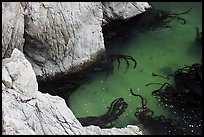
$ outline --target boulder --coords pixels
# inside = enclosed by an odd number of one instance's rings
[[[100,2],[28,2],[27,10],[27,14],[25,17],[25,41],[24,52],[26,56],[31,63],[33,67],[39,81],[48,79],[70,73],[76,72],[84,68],[89,64],[94,61],[105,51],[102,30],[101,26],[103,17],[102,6]]]
[[[10,57],[11,54],[14,48],[18,48],[19,50],[23,51],[24,37],[23,39],[24,29],[24,20],[23,9],[21,6],[20,2],[2,2],[2,59],[5,58]]]
[[[118,16],[123,18],[123,19],[132,17],[137,15],[145,11],[145,8],[150,7],[148,3],[144,2],[103,2],[105,3],[97,2],[27,2],[26,6],[25,25],[25,41],[24,52],[27,58],[31,63],[33,67],[39,81],[44,81],[52,79],[67,74],[79,71],[90,65],[101,57],[105,53],[104,39],[102,31],[102,22],[106,20],[104,18],[108,17],[116,20]]]
[[[2,73],[5,77],[2,77],[2,134],[7,135],[117,135],[140,135],[144,133],[135,125],[130,125],[124,128],[120,128],[102,129],[97,126],[92,126],[83,127],[80,123],[76,118],[72,112],[67,106],[64,100],[60,97],[56,96],[52,96],[47,93],[42,93],[38,91],[37,86],[38,86],[35,74],[29,62],[25,57],[22,52],[17,49],[14,49],[11,58],[7,58],[3,60],[2,67]]]
[[[27,59],[30,61],[38,80],[43,81],[50,80],[64,75],[82,70],[96,61],[105,53],[104,39],[102,31],[102,24],[107,23],[106,19],[116,19],[120,18],[125,19],[135,16],[145,11],[145,9],[151,6],[146,2],[14,2],[2,2],[2,59],[10,56],[14,48],[17,48],[25,54]]]
[[[103,8],[104,17],[102,17],[106,20],[107,19],[127,19],[142,13],[146,11],[147,8],[150,8],[150,5],[146,2],[102,2]]]

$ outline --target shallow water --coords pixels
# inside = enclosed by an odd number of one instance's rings
[[[142,32],[136,36],[125,42],[117,41],[112,44],[107,50],[108,53],[126,54],[131,56],[137,60],[137,67],[133,70],[133,63],[130,61],[130,66],[126,72],[126,62],[121,60],[120,69],[117,69],[117,62],[114,63],[114,73],[107,76],[105,72],[94,72],[87,73],[92,77],[92,82],[89,84],[84,84],[71,95],[68,100],[70,109],[72,110],[76,117],[94,116],[98,116],[106,113],[112,101],[117,98],[122,97],[128,104],[126,111],[114,122],[116,127],[123,127],[138,122],[134,115],[136,107],[141,106],[141,99],[131,95],[129,89],[132,88],[136,93],[136,91],[148,100],[147,106],[154,111],[154,115],[163,115],[167,117],[175,119],[182,116],[173,113],[163,105],[159,105],[157,100],[151,95],[152,91],[159,88],[161,85],[153,85],[146,87],[145,85],[152,82],[162,83],[167,82],[172,83],[172,79],[168,80],[158,77],[153,77],[151,72],[154,72],[165,76],[173,72],[177,69],[183,67],[183,65],[190,65],[196,63],[202,63],[202,47],[195,44],[195,34],[196,36],[195,26],[199,27],[200,31],[202,30],[202,3],[194,2],[181,2],[183,3],[175,2],[152,2],[149,4],[156,7],[156,8],[168,10],[179,13],[185,11],[191,7],[193,8],[190,12],[184,15],[179,15],[186,20],[188,24],[182,25],[178,20],[174,20],[169,24],[173,28],[158,28],[155,30],[146,32]],[[130,28],[131,32],[135,34],[135,28]],[[200,131],[192,131],[196,132],[200,134]]]

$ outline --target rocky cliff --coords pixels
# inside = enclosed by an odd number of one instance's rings
[[[79,71],[98,59],[105,51],[104,40],[102,30],[102,24],[106,24],[111,19],[123,18],[124,19],[132,17],[145,11],[145,9],[150,7],[149,3],[143,2],[71,2],[31,2],[11,3],[3,2],[3,6],[2,13],[3,17],[2,32],[3,37],[2,39],[3,51],[2,57],[9,57],[12,51],[16,47],[22,51],[23,51],[33,68],[38,80],[45,80],[69,73]]]
[[[5,58],[10,57],[11,54],[14,48],[18,48],[19,50],[23,51],[24,37],[23,39],[24,29],[24,20],[23,9],[20,4],[19,2],[2,2],[2,58]]]
[[[36,76],[39,80],[44,80],[51,79],[57,76],[78,71],[97,60],[105,51],[104,41],[102,31],[102,25],[107,23],[109,19],[125,18],[129,18],[145,11],[145,9],[150,7],[148,3],[144,2],[127,2],[123,3],[115,2],[64,2],[14,2],[3,2],[2,5],[2,134],[33,134],[37,135],[46,134],[58,134],[77,135],[81,134],[88,135],[90,134],[95,135],[106,134],[110,135],[121,134],[129,134],[134,135],[143,133],[137,126],[131,125],[124,128],[101,129],[95,126],[83,127],[75,117],[62,98],[41,93],[38,89]]]
[[[130,125],[124,128],[101,129],[96,126],[91,126],[83,127],[80,123],[75,117],[72,112],[67,106],[64,100],[57,96],[52,96],[48,94],[44,94],[38,91],[37,83],[35,74],[30,63],[24,56],[22,52],[15,48],[10,58],[3,59],[2,66],[2,130],[2,134],[11,135],[30,135],[28,134],[37,135],[117,135],[115,134],[124,135],[139,135],[143,134],[141,130],[135,125]]]

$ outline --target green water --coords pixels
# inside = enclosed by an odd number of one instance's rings
[[[117,70],[117,62],[114,63],[114,69],[113,74],[111,74],[106,77],[106,73],[92,72],[89,74],[93,80],[90,84],[84,84],[71,95],[68,100],[69,102],[69,106],[75,115],[76,117],[95,116],[101,115],[107,112],[107,108],[114,99],[121,97],[128,103],[127,109],[119,119],[115,121],[116,127],[123,127],[129,124],[134,124],[138,121],[134,115],[136,107],[141,106],[141,100],[135,96],[131,96],[129,89],[131,88],[147,99],[147,106],[154,111],[154,115],[164,115],[167,117],[176,118],[178,116],[171,113],[165,106],[159,105],[157,100],[151,95],[152,90],[159,89],[160,85],[153,85],[146,87],[145,85],[152,82],[157,82],[162,83],[167,82],[171,83],[173,80],[166,80],[159,77],[153,77],[152,72],[158,73],[163,75],[167,75],[174,72],[177,69],[182,67],[186,64],[190,65],[194,63],[202,63],[202,47],[195,44],[195,38],[196,32],[194,27],[197,26],[202,31],[202,3],[194,2],[187,2],[183,3],[175,2],[150,2],[151,5],[161,9],[169,10],[173,12],[182,12],[192,7],[191,11],[185,15],[181,15],[182,18],[186,19],[187,23],[186,25],[182,25],[178,20],[174,20],[169,24],[173,28],[160,28],[153,31],[143,32],[125,42],[117,41],[112,44],[107,50],[108,53],[126,54],[131,56],[137,60],[137,65],[136,69],[133,69],[133,63],[130,61],[130,66],[126,72],[126,65],[125,61],[121,61],[121,68]],[[135,32],[134,28],[130,28],[133,34]]]

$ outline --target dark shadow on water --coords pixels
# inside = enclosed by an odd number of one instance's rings
[[[203,57],[202,56],[202,45],[195,42],[192,42],[191,46],[190,47],[187,51],[187,53],[189,56],[193,56],[197,58]]]
[[[159,71],[163,74],[167,75],[173,73],[174,71],[172,67],[168,66],[161,68]]]

